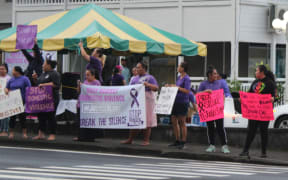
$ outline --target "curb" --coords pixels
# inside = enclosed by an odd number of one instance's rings
[[[252,158],[250,159],[246,158],[242,158],[238,156],[228,155],[212,154],[187,152],[171,151],[165,151],[161,150],[153,149],[149,147],[144,147],[135,145],[135,146],[120,145],[116,147],[112,145],[103,145],[97,144],[97,139],[93,144],[85,142],[64,143],[55,141],[55,142],[40,141],[24,140],[18,140],[16,139],[12,141],[10,140],[0,139],[1,146],[7,146],[33,148],[56,149],[66,150],[83,151],[95,152],[108,153],[113,153],[129,155],[137,155],[158,157],[171,158],[183,159],[192,160],[217,161],[232,162],[244,163],[265,165],[284,166],[288,166],[288,161],[284,161],[272,159]]]

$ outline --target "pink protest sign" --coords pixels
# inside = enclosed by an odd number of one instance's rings
[[[26,103],[25,107],[26,107],[25,111],[28,113],[50,112],[55,111],[53,98],[52,86],[45,86],[43,87],[30,87],[26,89],[26,95],[25,100],[26,98]]]
[[[37,35],[37,25],[19,25],[17,26],[16,41],[16,49],[31,49],[33,48],[35,39]]]
[[[271,101],[271,94],[258,94],[254,93],[240,92],[241,104],[242,115],[243,117],[251,120],[266,121],[274,120],[273,107],[273,105]]]
[[[210,93],[205,92],[196,94],[196,97],[198,108],[200,118],[200,122],[204,122],[216,120],[224,118],[224,94],[223,89],[219,89],[221,90],[215,90]]]

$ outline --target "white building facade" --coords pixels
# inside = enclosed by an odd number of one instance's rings
[[[120,13],[143,22],[169,31],[193,40],[206,43],[208,47],[208,53],[206,66],[213,65],[217,68],[219,72],[227,74],[229,78],[245,82],[249,82],[253,80],[256,65],[261,63],[270,65],[271,69],[275,74],[278,80],[284,82],[285,80],[285,58],[286,54],[285,49],[286,45],[285,35],[282,33],[276,33],[271,30],[271,21],[268,19],[279,15],[281,9],[288,9],[288,0],[13,0],[13,6],[12,21],[14,25],[27,23],[29,21],[81,6],[88,3],[93,3]],[[189,73],[192,80],[196,82],[204,79],[205,63],[204,59],[199,57],[186,57],[178,59],[188,62],[191,67]],[[168,63],[167,68],[170,66],[176,67],[178,62],[174,63],[170,57],[172,63]]]

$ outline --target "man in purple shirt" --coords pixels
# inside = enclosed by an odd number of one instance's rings
[[[88,55],[83,46],[83,43],[81,42],[80,41],[79,45],[81,52],[81,54],[85,60],[89,62],[86,68],[87,69],[95,69],[96,73],[97,71],[99,75],[99,80],[102,84],[103,83],[102,74],[103,64],[102,60],[103,54],[103,50],[98,48],[94,49],[90,57],[89,55]]]
[[[220,150],[224,153],[230,153],[230,151],[227,145],[227,139],[226,132],[224,128],[224,119],[214,119],[216,120],[207,122],[208,134],[208,141],[210,145],[209,146],[206,150],[206,152],[216,152],[215,142],[215,138],[214,134],[215,124],[216,124],[217,131],[219,135],[221,142],[222,146],[222,150]],[[222,85],[221,81],[217,80],[218,76],[217,70],[213,67],[211,67],[213,66],[209,67],[206,75],[207,75],[208,80],[202,82],[199,87],[198,92],[205,92],[212,93],[213,90],[223,89],[223,85]]]

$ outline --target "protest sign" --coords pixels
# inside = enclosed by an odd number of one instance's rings
[[[34,47],[35,39],[37,35],[37,25],[19,25],[17,26],[16,39],[16,49],[32,49]]]
[[[7,79],[5,78],[0,78],[0,95],[4,95],[5,93],[5,91],[4,91],[6,87]]]
[[[108,86],[92,86],[81,84],[80,105],[80,128],[94,128],[117,129],[142,129],[146,128],[146,111],[145,88],[143,85],[121,86],[110,87]]]
[[[16,90],[14,91],[10,91],[8,95],[0,95],[0,119],[2,119],[16,115],[24,112],[24,108],[21,95],[20,90]]]
[[[46,86],[42,87],[28,87],[26,90],[26,113],[32,113],[47,112],[51,112],[55,110],[53,98],[52,86]]]
[[[9,71],[9,74],[12,75],[12,69],[16,66],[20,66],[23,70],[23,72],[26,68],[27,69],[29,63],[28,62],[26,59],[26,58],[21,51],[17,51],[19,52],[5,52],[5,63],[7,63]],[[31,52],[30,54],[32,55],[33,53]]]
[[[215,90],[210,93],[205,92],[196,94],[196,99],[198,107],[198,110],[200,118],[200,122],[204,122],[211,121],[224,118],[224,96],[223,89],[219,89],[221,90]]]
[[[241,105],[242,115],[245,118],[253,120],[266,121],[274,120],[273,107],[273,105],[271,101],[271,94],[258,94],[254,93],[240,92]]]
[[[156,104],[155,111],[155,113],[160,114],[166,115],[170,115],[173,107],[176,96],[178,91],[178,87],[162,87],[160,93],[158,100]]]

